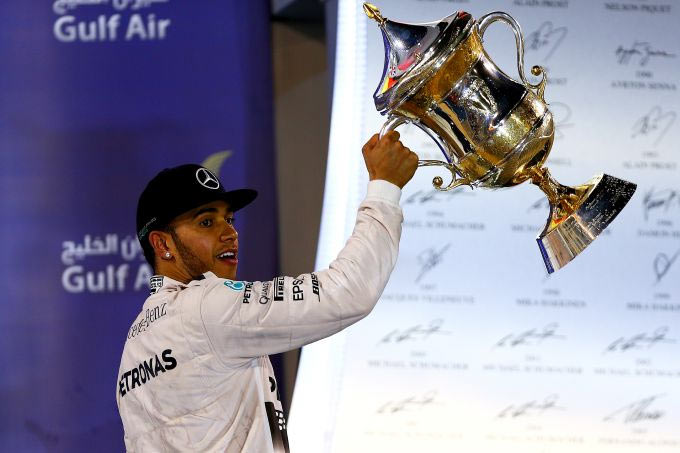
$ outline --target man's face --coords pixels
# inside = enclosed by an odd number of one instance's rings
[[[234,218],[227,203],[223,201],[216,201],[201,206],[178,217],[170,224],[172,237],[177,251],[177,266],[191,277],[197,277],[208,271],[212,272],[220,278],[235,279],[238,262],[238,235],[234,227]]]

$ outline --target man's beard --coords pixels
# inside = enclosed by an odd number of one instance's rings
[[[181,259],[192,279],[195,279],[200,277],[206,272],[210,270],[208,265],[204,263],[201,259],[188,248],[175,233],[174,229],[170,229],[170,233],[176,246]]]

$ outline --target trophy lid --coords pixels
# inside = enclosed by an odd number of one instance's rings
[[[363,8],[368,17],[377,21],[382,33],[385,51],[385,61],[382,78],[373,96],[376,107],[383,114],[399,105],[412,93],[427,81],[441,63],[441,56],[448,56],[455,46],[467,36],[473,24],[470,14],[460,11],[435,22],[420,24],[408,24],[385,19],[374,5],[364,3]]]

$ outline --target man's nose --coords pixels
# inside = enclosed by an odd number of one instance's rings
[[[226,241],[232,239],[237,239],[238,237],[238,233],[234,227],[234,226],[230,224],[225,222],[225,226],[221,234],[220,239],[222,241]]]

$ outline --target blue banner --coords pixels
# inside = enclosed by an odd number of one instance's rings
[[[254,204],[236,215],[241,247],[239,277],[250,279],[270,279],[276,274],[277,259],[270,52],[269,1],[190,2],[175,0],[60,0],[45,2],[5,0],[0,7],[0,61],[4,62],[0,82],[0,204],[2,210],[0,268],[4,298],[0,306],[0,451],[123,451],[122,427],[115,403],[116,375],[127,331],[147,295],[150,271],[135,237],[135,213],[138,196],[149,179],[163,168],[190,162],[203,163],[219,173],[226,188],[252,187],[261,193]]]

